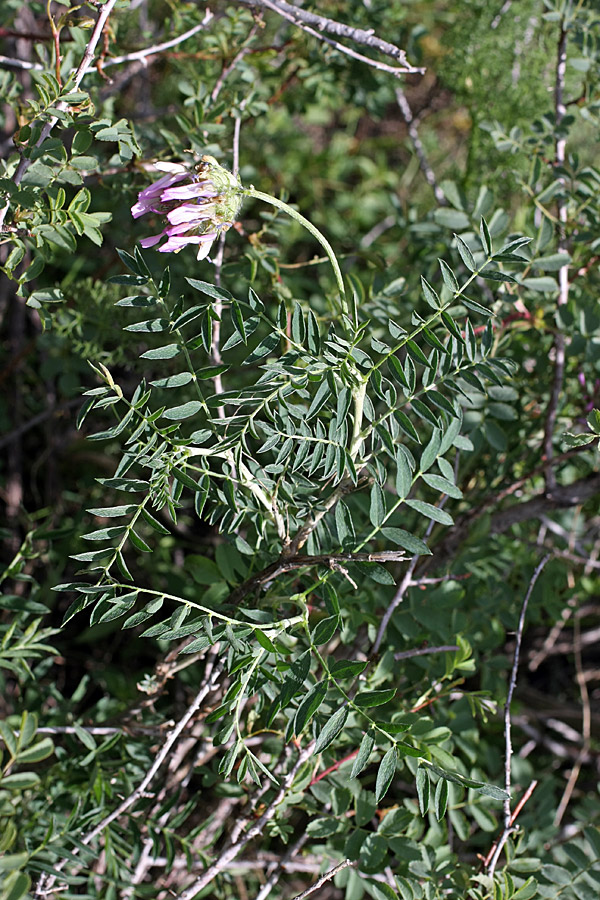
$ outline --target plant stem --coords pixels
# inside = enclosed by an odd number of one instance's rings
[[[348,316],[350,312],[347,300],[341,271],[333,249],[327,239],[312,223],[290,205],[270,195],[257,190],[252,185],[243,191],[243,195],[260,200],[283,211],[297,221],[315,237],[324,249],[332,265],[340,297],[342,313]]]

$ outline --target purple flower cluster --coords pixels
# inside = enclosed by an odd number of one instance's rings
[[[165,237],[167,241],[158,248],[159,252],[178,252],[188,244],[198,245],[197,260],[206,258],[215,239],[235,223],[242,201],[242,188],[238,179],[220,165],[213,157],[205,156],[193,172],[182,164],[157,162],[154,167],[166,174],[153,184],[141,191],[131,211],[135,219],[151,211],[166,217],[167,225],[159,234],[141,240],[140,245],[145,248],[155,246]]]

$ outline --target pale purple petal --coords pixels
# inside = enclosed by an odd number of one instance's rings
[[[168,212],[167,217],[170,224],[177,225],[185,222],[192,223],[210,219],[215,215],[215,205],[210,203],[203,206],[190,204],[183,204]]]
[[[197,260],[203,259],[207,257],[211,249],[213,243],[213,239],[209,242],[205,242],[199,245],[197,256]]]
[[[188,168],[184,165],[180,163],[174,163],[158,161],[154,163],[154,168],[158,170],[173,174],[182,174],[184,175],[189,174]]]
[[[159,235],[153,236],[146,238],[140,240],[140,245],[144,248],[152,247],[160,241],[165,234],[165,232],[161,232]]]
[[[192,233],[200,237],[212,239],[217,236],[217,231],[211,232],[198,233],[193,224],[187,222],[165,228],[164,233],[168,236],[173,236],[182,235],[188,233]]]
[[[169,238],[168,241],[159,248],[159,252],[177,252],[189,244],[195,244],[200,243],[200,238],[197,236],[189,236],[174,236]]]
[[[146,199],[142,201],[138,198],[138,201],[131,207],[131,211],[133,218],[138,218],[148,212],[154,211],[151,199]]]
[[[172,200],[183,200],[200,197],[213,198],[217,196],[217,192],[207,188],[206,183],[199,182],[177,187],[168,188],[164,191],[161,199],[166,202]]]
[[[140,192],[136,204],[131,208],[132,216],[137,218],[149,211],[153,211],[153,203],[160,200],[161,193],[167,188],[186,177],[186,173],[165,175],[156,182],[150,185]]]

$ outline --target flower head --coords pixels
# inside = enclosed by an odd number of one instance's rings
[[[140,241],[142,247],[150,247],[159,243],[164,236],[167,240],[158,248],[159,252],[177,252],[190,243],[198,245],[197,259],[208,257],[212,244],[219,234],[229,229],[235,223],[242,201],[242,189],[239,180],[219,164],[213,157],[205,155],[193,172],[182,164],[156,163],[155,168],[166,173],[163,177],[142,191],[131,210],[133,217],[137,218],[148,212],[158,213],[166,217],[166,226],[159,234]]]

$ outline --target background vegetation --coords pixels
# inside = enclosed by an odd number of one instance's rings
[[[597,898],[600,881],[598,778],[598,612],[600,373],[598,132],[600,11],[595,0],[402,0],[329,0],[319,3],[128,0],[66,4],[5,0],[0,10],[2,349],[0,375],[3,589],[0,605],[0,897],[181,898],[345,897],[399,898]],[[130,206],[153,179],[155,160],[195,163],[208,153],[255,189],[290,204],[330,240],[345,277],[345,303],[321,243],[286,212],[249,195],[233,228],[213,248],[213,261],[196,261],[192,247],[170,256],[139,250],[139,240],[157,231],[160,217],[132,220]]]

